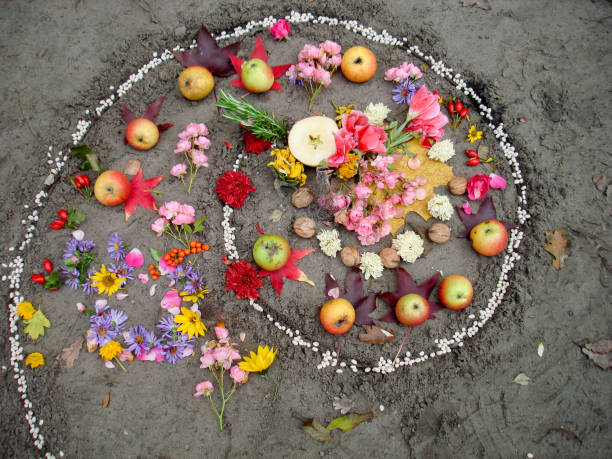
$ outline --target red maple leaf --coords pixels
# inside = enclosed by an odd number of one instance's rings
[[[272,271],[262,270],[258,273],[260,277],[270,277],[270,282],[276,291],[278,296],[280,296],[283,285],[283,279],[285,278],[307,283],[313,286],[315,285],[295,264],[295,262],[315,251],[312,249],[299,249],[297,250],[292,250],[289,258],[286,264],[278,270]]]
[[[156,210],[156,204],[153,196],[151,192],[159,183],[163,178],[163,176],[154,177],[144,180],[142,178],[142,169],[139,169],[136,175],[131,180],[131,184],[130,193],[124,205],[124,208],[126,221],[133,215],[139,205],[147,209]]]
[[[228,52],[227,53],[235,70],[239,77],[236,79],[230,82],[231,85],[237,87],[247,90],[241,79],[243,60]],[[259,35],[251,55],[251,60],[256,58],[268,63],[266,50]],[[292,65],[290,64],[275,66],[271,67],[275,80],[272,86],[270,89],[281,90],[282,87],[276,80],[279,77]]]

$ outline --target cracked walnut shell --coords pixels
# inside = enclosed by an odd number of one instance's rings
[[[450,238],[451,232],[450,228],[446,225],[442,223],[434,223],[428,230],[428,237],[432,242],[441,244],[447,242]]]
[[[313,192],[307,187],[302,187],[295,191],[292,196],[291,201],[293,205],[297,208],[304,208],[310,205],[314,198]]]
[[[448,184],[449,189],[452,194],[457,195],[462,195],[466,192],[467,184],[467,179],[464,177],[453,177]]]
[[[300,217],[295,220],[293,227],[294,231],[296,235],[302,238],[310,238],[314,236],[316,229],[316,225],[315,221],[307,217]]]

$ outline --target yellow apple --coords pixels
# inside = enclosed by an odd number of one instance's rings
[[[377,62],[376,57],[370,49],[362,46],[356,46],[349,49],[344,53],[341,64],[341,70],[343,74],[350,82],[361,83],[368,81],[375,75],[377,68]]]
[[[138,118],[133,120],[127,125],[125,136],[130,146],[139,150],[148,150],[154,147],[157,143],[160,135],[159,130],[154,122],[146,118]]]
[[[214,78],[211,72],[206,68],[202,66],[190,66],[183,70],[178,77],[178,86],[180,91],[185,98],[192,101],[196,101],[204,99],[214,88]]]
[[[347,332],[352,326],[355,320],[355,311],[353,306],[348,300],[341,298],[328,300],[321,308],[320,313],[320,320],[325,330],[332,334],[342,334]]]

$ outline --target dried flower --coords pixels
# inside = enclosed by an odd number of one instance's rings
[[[342,164],[338,169],[338,176],[342,179],[349,179],[355,176],[357,172],[357,164],[359,159],[359,155],[352,153],[347,153],[348,161]]]
[[[240,172],[226,171],[223,176],[219,177],[215,191],[219,196],[220,200],[234,208],[238,209],[242,208],[249,193],[257,190],[251,183],[249,176]]]
[[[352,112],[355,107],[355,104],[350,104],[347,106],[337,106],[332,102],[333,105],[336,113],[336,117],[334,119],[339,127],[342,127],[342,121],[345,116]]]
[[[365,279],[381,277],[383,272],[384,268],[382,261],[379,255],[371,252],[365,252],[361,257],[360,270],[364,275]]]
[[[437,160],[444,163],[454,156],[455,154],[452,140],[447,139],[435,143],[429,150],[427,154],[430,159]]]
[[[233,290],[236,294],[236,298],[249,298],[255,300],[259,297],[259,289],[263,288],[263,283],[256,270],[252,265],[244,260],[241,260],[230,265],[225,273],[226,281],[225,285],[227,290]]]
[[[466,140],[472,143],[482,138],[482,131],[477,130],[475,125],[473,125],[469,128]]]
[[[453,212],[453,208],[451,203],[447,196],[441,195],[434,195],[428,202],[428,209],[430,213],[433,217],[437,218],[443,221],[447,221],[451,219]]]
[[[370,102],[363,113],[369,118],[370,123],[378,126],[382,126],[386,118],[391,111],[389,107],[382,103],[378,103],[374,104]]]
[[[341,241],[337,230],[333,229],[334,230],[324,230],[320,232],[317,236],[320,242],[320,247],[324,254],[330,257],[336,257],[337,252],[341,250]]]
[[[423,239],[413,231],[408,231],[393,239],[392,246],[403,260],[408,263],[414,263],[416,259],[424,252]]]
[[[267,165],[271,167],[275,172],[278,179],[281,183],[291,186],[301,186],[305,184],[306,180],[306,176],[303,164],[292,155],[288,147],[283,149],[275,149],[271,151],[270,155],[275,156],[275,160],[268,163]]]

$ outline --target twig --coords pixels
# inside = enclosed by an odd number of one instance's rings
[[[34,131],[27,118],[25,114],[25,111],[22,103],[20,91],[16,88],[15,89],[16,94],[17,92],[18,100],[18,104],[21,112],[22,118],[25,123],[34,137],[40,142],[42,142],[42,140],[38,134]]]
[[[395,363],[400,354],[403,347],[406,341],[410,331],[410,327],[407,327],[407,329],[405,333],[399,348],[397,353],[392,363],[392,365],[395,365]]]

